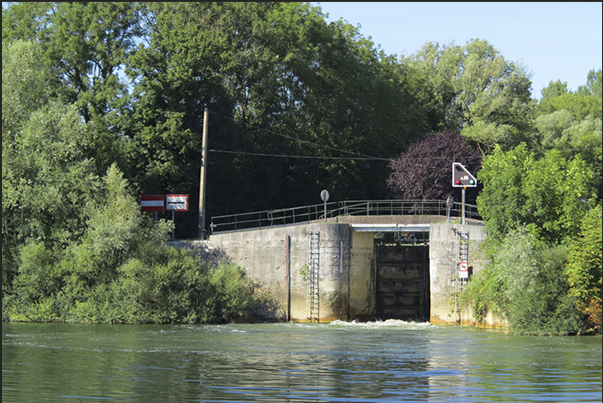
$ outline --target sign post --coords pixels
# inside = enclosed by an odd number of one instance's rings
[[[188,194],[172,194],[170,195],[166,195],[165,200],[165,211],[172,211],[173,230],[172,233],[172,241],[175,237],[175,218],[174,211],[188,211]]]
[[[477,187],[477,180],[462,164],[457,162],[453,162],[452,167],[452,187],[462,187],[462,225],[465,225],[465,191],[467,187]]]

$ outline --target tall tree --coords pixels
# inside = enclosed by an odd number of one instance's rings
[[[429,42],[418,52],[411,56],[402,58],[402,62],[425,73],[434,97],[438,100],[447,129],[460,130],[462,134],[479,146],[483,153],[487,153],[496,143],[508,149],[524,141],[529,141],[530,126],[529,119],[533,106],[531,98],[531,82],[528,74],[522,65],[508,61],[490,44],[486,40],[474,39],[461,46],[452,44],[443,46]]]
[[[551,98],[543,99],[538,105],[536,115],[537,117],[558,111],[565,110],[571,113],[575,120],[583,120],[589,115],[595,118],[601,119],[602,115],[602,98],[591,95],[585,95],[582,93],[569,93]]]
[[[130,2],[100,2],[82,3],[78,2],[62,3],[45,2],[41,3],[15,3],[3,11],[3,41],[10,41],[18,39],[33,40],[40,45],[44,63],[52,68],[55,78],[63,84],[56,89],[65,104],[75,103],[83,119],[94,128],[94,145],[99,172],[103,173],[112,162],[122,153],[120,141],[120,120],[129,101],[129,83],[121,72],[128,57],[135,49],[135,43],[142,34],[138,4]]]
[[[603,74],[601,69],[595,71],[594,69],[589,71],[587,75],[587,81],[585,85],[578,88],[577,92],[586,95],[591,95],[596,97],[601,98],[603,93]]]
[[[544,100],[567,94],[570,92],[567,82],[563,82],[560,80],[555,81],[555,82],[551,80],[547,87],[541,90],[541,103],[543,99]]]
[[[3,56],[2,177],[2,234],[3,278],[9,285],[12,274],[16,268],[16,258],[20,248],[28,242],[43,243],[50,248],[57,246],[66,247],[81,236],[85,219],[83,208],[92,198],[98,185],[98,178],[95,174],[94,160],[87,158],[91,144],[90,136],[74,105],[66,105],[46,95],[53,86],[52,74],[42,61],[38,47],[31,42],[15,41],[10,43],[3,42]]]
[[[478,174],[478,179],[483,182],[484,187],[477,198],[477,202],[480,213],[486,222],[486,226],[489,236],[496,240],[501,240],[511,231],[526,226],[528,230],[537,240],[550,244],[566,242],[577,235],[581,218],[588,209],[596,204],[596,187],[595,174],[580,157],[569,161],[563,157],[559,151],[554,149],[546,153],[543,158],[538,158],[533,151],[529,151],[524,143],[505,153],[498,145],[492,154],[484,159],[482,168]]]
[[[549,150],[558,149],[565,159],[572,159],[578,156],[596,173],[595,178],[598,198],[601,199],[602,163],[602,151],[601,118],[602,114],[601,85],[601,69],[597,72],[591,70],[587,77],[587,84],[579,87],[577,92],[567,91],[566,85],[561,92],[553,90],[560,82],[552,83],[543,92],[543,98],[537,106],[535,124],[537,135],[539,150],[543,153]]]
[[[564,110],[570,113],[576,121],[580,121],[590,116],[596,119],[602,119],[602,87],[601,68],[598,71],[590,70],[587,76],[585,85],[579,86],[578,90],[574,92],[567,89],[567,83],[559,80],[556,82],[551,81],[548,87],[542,90],[543,96],[536,108],[536,117]]]
[[[339,198],[359,198],[382,197],[387,193],[382,179],[387,176],[387,159],[407,147],[413,138],[424,132],[425,124],[413,100],[415,96],[405,71],[393,60],[376,51],[372,43],[361,36],[356,29],[342,22],[327,24],[321,12],[310,4],[290,3],[159,3],[148,7],[149,45],[142,48],[129,60],[129,72],[138,82],[135,103],[127,134],[132,139],[131,158],[137,162],[136,179],[142,188],[155,191],[197,189],[203,108],[210,109],[210,148],[208,178],[208,210],[215,214],[283,207],[316,202],[321,189],[326,188]],[[365,157],[379,157],[371,161]]]

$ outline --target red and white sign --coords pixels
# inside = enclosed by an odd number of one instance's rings
[[[188,211],[188,194],[173,194],[171,195],[166,195],[166,199],[165,210],[168,211]]]
[[[164,195],[147,195],[145,196],[141,196],[141,211],[146,212],[160,212],[164,211]]]
[[[459,262],[459,278],[469,278],[469,273],[468,262]]]

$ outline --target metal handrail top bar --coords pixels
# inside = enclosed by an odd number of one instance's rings
[[[325,218],[324,203],[311,205],[260,211],[217,216],[211,217],[211,232],[226,232],[276,226],[286,225],[317,220]],[[326,203],[327,208],[326,212],[327,218],[356,215],[447,215],[447,206],[445,200],[425,200],[386,199],[382,200],[357,200],[333,202]],[[481,218],[476,205],[465,204],[467,218]],[[450,210],[458,213],[461,209],[461,203],[455,202]]]
[[[312,208],[313,209],[320,209],[321,212],[324,207],[324,203],[319,204],[311,205],[293,207],[287,208],[276,209],[257,211],[251,212],[230,214],[228,215],[213,216],[212,219],[219,219],[232,217],[239,216],[250,216],[248,215],[259,216],[265,214],[272,214],[292,211]],[[326,204],[328,205],[336,204],[338,202],[331,202]]]

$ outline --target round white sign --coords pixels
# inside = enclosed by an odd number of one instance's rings
[[[324,191],[323,189],[320,195],[322,200],[325,202],[329,200],[329,192],[325,189]]]

